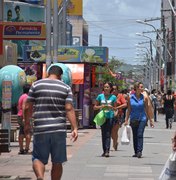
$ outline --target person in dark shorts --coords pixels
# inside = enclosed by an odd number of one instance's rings
[[[72,127],[72,134],[71,134],[73,142],[76,141],[78,136],[76,119],[75,112],[73,105],[73,95],[71,89],[71,87],[64,83],[61,79],[63,72],[62,68],[56,65],[54,65],[49,68],[48,73],[49,77],[44,79],[39,80],[33,83],[28,94],[27,101],[25,105],[25,132],[27,133],[30,129],[30,109],[34,108],[33,115],[34,122],[33,131],[33,148],[32,155],[33,169],[36,176],[38,180],[44,180],[45,166],[48,162],[50,154],[51,156],[52,165],[51,176],[51,180],[60,180],[62,175],[63,169],[62,163],[67,162],[66,143],[66,116],[71,123]]]

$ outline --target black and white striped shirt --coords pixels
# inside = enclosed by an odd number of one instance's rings
[[[66,131],[66,118],[65,103],[69,103],[73,104],[73,97],[72,92],[70,87],[63,82],[59,80],[55,80],[46,78],[47,79],[42,79],[33,83],[29,92],[27,101],[34,102],[34,115],[33,113],[34,121],[34,135],[36,134],[47,133],[51,133],[61,131],[63,132]]]

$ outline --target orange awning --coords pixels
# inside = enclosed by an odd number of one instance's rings
[[[70,69],[72,73],[72,83],[75,84],[83,84],[84,82],[84,64],[66,64],[66,67],[67,65]]]
[[[75,84],[83,84],[84,82],[84,64],[64,64],[70,68],[72,75],[72,83]],[[43,64],[43,73],[42,78],[46,78],[47,77],[46,68],[46,64]]]

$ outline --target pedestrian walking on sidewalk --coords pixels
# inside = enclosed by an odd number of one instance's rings
[[[113,89],[113,85],[111,83],[107,82],[103,84],[103,93],[99,94],[96,99],[94,107],[94,110],[103,110],[105,114],[106,121],[105,122],[101,127],[102,139],[102,144],[103,152],[102,156],[105,157],[109,157],[110,146],[111,142],[111,133],[114,121],[114,111],[117,105],[116,98],[116,96],[112,94]]]
[[[49,77],[44,79],[39,80],[33,83],[30,89],[25,107],[25,132],[29,132],[29,125],[30,109],[34,109],[33,115],[34,119],[33,136],[34,134],[33,143],[33,150],[32,155],[33,169],[38,180],[44,180],[45,166],[48,163],[49,155],[51,155],[52,166],[51,173],[51,180],[60,180],[63,172],[62,164],[67,160],[66,153],[66,116],[70,122],[73,128],[72,135],[72,140],[76,141],[78,136],[76,119],[75,112],[73,106],[73,97],[72,93],[71,88],[62,81],[61,82],[61,77],[64,71],[58,66],[54,65],[49,68],[48,73]]]
[[[142,157],[143,145],[143,136],[147,121],[147,117],[148,117],[150,122],[150,126],[153,127],[153,122],[149,115],[148,116],[149,109],[148,102],[149,98],[146,97],[148,96],[143,95],[143,83],[139,82],[136,82],[134,86],[135,93],[130,95],[128,98],[127,107],[128,105],[125,121],[125,125],[128,125],[128,120],[130,117],[130,125],[132,129],[133,137],[133,141],[134,153],[133,157],[137,157],[140,158]]]
[[[124,113],[123,108],[126,108],[127,107],[127,103],[125,98],[122,93],[119,93],[118,90],[118,86],[114,85],[113,86],[113,93],[117,98],[117,111],[115,112],[114,123],[112,129],[111,138],[112,136],[113,143],[113,147],[115,151],[117,151],[118,145],[118,135],[119,129],[124,121]]]
[[[170,128],[169,127],[169,124],[171,129],[172,123],[170,122],[173,117],[174,113],[174,104],[176,104],[176,101],[173,95],[172,96],[172,92],[170,89],[166,92],[168,93],[163,97],[163,101],[165,113],[166,129]]]
[[[156,89],[153,89],[151,92],[150,96],[153,107],[154,111],[154,121],[157,122],[157,104],[158,104],[157,100],[157,96]]]
[[[17,112],[18,118],[19,130],[19,134],[18,139],[19,145],[20,151],[19,149],[19,154],[27,154],[29,151],[30,144],[31,140],[32,132],[32,126],[30,131],[26,133],[24,131],[24,111],[25,103],[27,99],[29,90],[30,89],[30,85],[29,84],[25,84],[27,85],[24,85],[23,89],[23,93],[20,97],[18,101],[18,114]],[[30,121],[32,118],[32,112],[31,110],[31,114]],[[25,149],[24,146],[24,140],[27,140],[25,141],[26,145],[25,143]]]

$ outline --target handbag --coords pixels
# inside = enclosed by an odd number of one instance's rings
[[[138,127],[139,125],[139,120],[130,120],[130,126],[133,127]]]
[[[93,121],[97,124],[95,125],[102,126],[106,121],[106,119],[105,114],[103,110],[101,110],[95,117]]]
[[[159,180],[175,180],[176,178],[176,153],[174,150],[170,155],[164,166],[164,167],[159,177]]]
[[[127,126],[124,126],[124,128],[122,132],[121,143],[123,145],[129,145],[130,141],[131,133],[131,128],[128,124]]]

